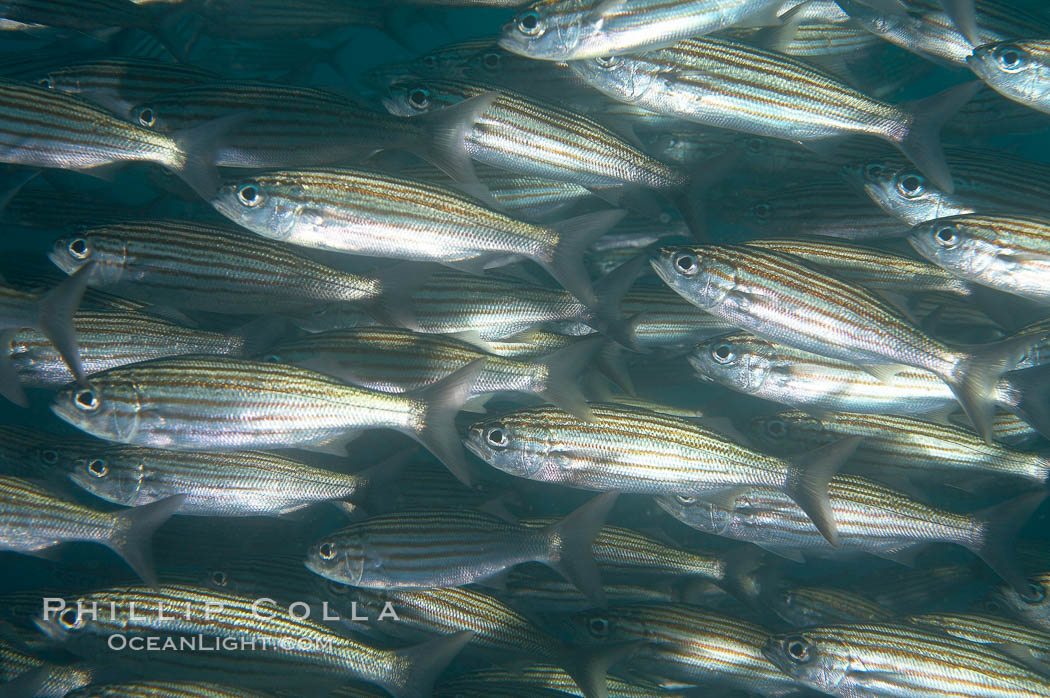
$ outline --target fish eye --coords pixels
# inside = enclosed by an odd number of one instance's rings
[[[761,203],[756,205],[752,208],[752,212],[758,219],[765,220],[771,216],[772,208],[768,203]]]
[[[419,109],[426,109],[430,104],[429,91],[424,88],[413,88],[408,95],[408,100],[412,107]]]
[[[909,198],[915,197],[921,195],[925,189],[924,185],[925,181],[923,177],[917,174],[906,174],[899,177],[897,183],[897,189],[903,195]]]
[[[603,637],[607,635],[609,631],[609,623],[607,619],[600,617],[593,617],[588,622],[588,630],[591,635],[597,637]]]
[[[509,436],[503,424],[496,424],[485,431],[485,439],[488,444],[495,448],[506,448],[509,444]]]
[[[428,67],[434,67],[437,62],[437,58],[433,55],[427,55],[422,58],[423,64]]]
[[[156,118],[154,110],[148,106],[139,111],[138,120],[141,125],[145,127],[152,127],[156,122]]]
[[[319,546],[319,554],[322,559],[327,560],[333,559],[336,555],[334,544],[329,542],[325,542]]]
[[[89,412],[97,410],[100,405],[100,401],[96,391],[90,388],[83,388],[75,392],[73,396],[74,403],[78,409]]]
[[[84,238],[74,238],[68,243],[67,248],[71,256],[77,259],[86,259],[89,255],[89,246],[87,242]]]
[[[616,67],[619,63],[619,58],[616,56],[605,56],[603,57],[596,57],[594,60],[599,67],[607,70]]]
[[[53,89],[53,84],[50,77],[45,77],[38,79],[37,84],[42,87],[49,89]]]
[[[227,586],[228,581],[228,576],[224,571],[218,570],[213,572],[211,576],[211,580],[216,586],[223,587]]]
[[[735,358],[735,354],[732,345],[723,343],[712,348],[711,355],[715,361],[721,364],[731,363]]]
[[[937,229],[934,236],[937,243],[941,246],[947,248],[951,248],[957,245],[959,241],[956,227],[952,225],[946,225]]]
[[[58,456],[57,451],[48,449],[41,452],[41,459],[45,464],[50,465],[54,465],[58,460]]]
[[[805,639],[798,637],[786,639],[783,645],[787,654],[792,661],[800,664],[809,662],[811,658],[811,645]]]
[[[60,625],[67,629],[74,629],[79,627],[82,625],[83,621],[75,607],[67,607],[58,615],[57,619]]]
[[[747,150],[753,153],[760,153],[765,150],[766,144],[764,140],[759,138],[749,138],[746,144]]]
[[[237,196],[239,201],[246,207],[254,207],[262,203],[263,197],[257,186],[252,184],[243,184],[237,190]]]
[[[500,66],[502,59],[501,54],[494,52],[489,52],[484,55],[482,59],[482,64],[486,69],[494,70]]]
[[[865,176],[869,179],[877,179],[883,174],[884,168],[880,163],[870,163],[864,168]]]
[[[1046,598],[1046,589],[1040,584],[1032,582],[1028,585],[1027,594],[1021,598],[1028,604],[1038,604],[1043,602]]]
[[[678,502],[682,504],[688,505],[692,504],[696,502],[696,498],[693,496],[678,494],[674,496]]]
[[[108,465],[104,459],[97,458],[88,462],[86,467],[89,473],[95,477],[101,478],[106,476],[109,472]]]
[[[281,363],[281,358],[279,355],[270,353],[264,356],[263,359],[264,362]]]
[[[541,30],[541,20],[537,11],[529,11],[522,14],[517,21],[517,27],[520,32],[529,36],[533,36],[539,34]]]
[[[775,438],[780,438],[786,435],[787,431],[785,423],[781,420],[770,420],[766,425],[766,430],[767,434]]]
[[[689,276],[696,274],[699,269],[698,261],[695,255],[687,253],[682,253],[675,256],[673,260],[673,264],[677,272]]]
[[[1000,68],[1005,72],[1015,72],[1020,70],[1026,65],[1026,53],[1021,49],[1014,45],[1006,45],[996,50],[995,54],[995,58]]]

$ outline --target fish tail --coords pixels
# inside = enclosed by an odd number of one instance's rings
[[[594,307],[599,303],[582,258],[592,243],[620,221],[627,212],[617,209],[612,209],[585,214],[551,225],[558,232],[558,241],[549,258],[536,259],[560,284],[587,306]]]
[[[1000,381],[1005,383],[1009,391],[1014,397],[1014,402],[1006,407],[1045,437],[1050,438],[1050,364],[1025,369],[1007,372]]]
[[[622,304],[624,297],[641,275],[650,269],[649,254],[644,252],[637,255],[601,278],[595,285],[598,301],[595,311],[594,328],[607,335],[626,348],[641,352],[647,351],[638,342],[635,330],[641,318],[639,314],[627,319],[623,319]]]
[[[946,13],[965,38],[975,47],[983,43],[978,30],[974,0],[940,0]]]
[[[83,381],[85,377],[78,349],[73,321],[73,315],[79,306],[97,262],[91,261],[45,295],[39,302],[39,329],[54,346],[65,362],[76,380]]]
[[[942,125],[973,97],[983,84],[979,81],[971,81],[948,89],[908,105],[912,118],[906,132],[894,144],[939,188],[949,193],[954,192],[954,185],[940,140],[940,132]]]
[[[828,494],[828,485],[831,479],[852,455],[861,441],[862,437],[848,437],[788,460],[789,468],[783,491],[794,500],[809,517],[820,532],[834,547],[839,545],[837,532]]]
[[[121,556],[134,571],[150,586],[156,587],[158,582],[153,562],[151,539],[155,531],[177,512],[188,495],[179,494],[145,505],[114,513],[115,523],[113,534],[106,544]]]
[[[500,96],[498,92],[488,92],[416,118],[423,126],[423,142],[415,144],[419,155],[460,184],[462,189],[495,208],[501,207],[478,178],[468,150],[466,142],[476,123]]]
[[[7,330],[0,333],[0,394],[15,404],[21,407],[28,407],[28,401],[11,357],[11,343],[16,334],[16,330]]]
[[[607,674],[610,667],[634,654],[644,643],[637,641],[611,645],[577,646],[569,645],[563,648],[562,653],[567,659],[561,662],[562,667],[572,678],[585,698],[608,698]]]
[[[425,404],[425,412],[420,425],[411,435],[431,451],[460,481],[469,486],[474,481],[466,461],[465,454],[455,423],[455,416],[473,396],[473,387],[484,368],[486,359],[479,358],[439,381],[426,387],[415,393],[416,397]]]
[[[583,594],[600,606],[605,606],[605,597],[601,584],[599,570],[592,549],[594,539],[600,531],[617,497],[618,492],[606,492],[592,499],[561,520],[543,529],[542,533],[549,543],[549,556],[545,562],[578,588]]]
[[[1044,491],[1024,493],[1002,503],[972,513],[977,523],[979,534],[963,544],[972,552],[983,560],[991,569],[1016,590],[1018,594],[1025,598],[1029,596],[1028,585],[1023,571],[1016,558],[1016,537],[1034,512],[1041,505],[1048,493]]]
[[[215,195],[219,187],[219,177],[216,161],[222,139],[238,126],[246,122],[256,112],[248,112],[218,118],[173,134],[177,152],[176,162],[170,167],[181,179],[206,201],[210,201]]]
[[[462,631],[455,634],[439,637],[414,646],[392,651],[392,669],[383,677],[382,686],[397,698],[423,698],[432,695],[433,683],[455,657],[474,636],[474,631]]]
[[[1026,353],[1034,346],[1045,341],[1050,335],[1021,334],[993,343],[971,346],[952,372],[941,376],[952,390],[979,435],[988,443],[992,443],[996,386],[1003,375],[1014,368]],[[1032,406],[1029,397],[1029,409],[1038,409]]]
[[[578,386],[578,378],[607,341],[604,337],[592,336],[577,341],[535,362],[547,369],[547,377],[543,389],[539,394],[542,398],[563,410],[588,421],[593,421],[593,416],[585,396]]]

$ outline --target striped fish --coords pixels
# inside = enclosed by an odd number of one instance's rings
[[[294,686],[310,694],[318,683],[355,679],[377,684],[396,696],[428,696],[433,680],[470,639],[470,633],[445,637],[414,647],[392,650],[375,647],[335,633],[315,621],[301,619],[267,599],[254,599],[193,586],[165,585],[155,589],[144,587],[116,587],[68,599],[66,607],[37,622],[50,637],[82,653],[119,664],[127,655],[109,648],[107,639],[115,633],[129,640],[153,636],[174,643],[174,647],[155,653],[150,662],[151,677],[184,678],[188,670],[199,680],[216,679],[264,687]],[[179,646],[186,638],[195,639],[209,651],[192,651]],[[136,657],[123,660],[123,667],[134,666]],[[94,618],[89,609],[98,608]]]
[[[85,374],[80,357],[72,318],[80,303],[95,266],[93,261],[45,294],[33,294],[0,283],[0,372],[0,393],[16,404],[26,406],[27,402],[8,348],[20,329],[34,328],[47,338],[71,374],[78,380],[83,380]]]
[[[1026,667],[1019,661],[977,644],[949,637],[937,630],[899,624],[846,624],[809,628],[771,638],[764,653],[774,664],[806,686],[833,696],[878,695],[924,695],[965,698],[1035,697],[1050,694],[1050,680]]]
[[[833,623],[843,623],[887,620],[895,615],[892,611],[861,595],[846,590],[827,587],[794,586],[787,589],[769,594],[766,601],[780,617],[793,626],[800,627]]]
[[[167,698],[267,698],[272,695],[254,690],[201,681],[133,681],[118,683],[96,683],[65,694],[74,698],[156,698],[160,696]]]
[[[156,584],[149,541],[153,532],[176,512],[184,500],[183,496],[174,496],[141,508],[111,513],[98,511],[58,498],[47,489],[31,481],[9,476],[0,476],[0,549],[10,551],[33,554],[61,543],[77,541],[95,542],[113,550],[147,583]]]
[[[770,636],[767,630],[754,624],[685,604],[625,604],[603,609],[586,611],[572,617],[569,623],[576,641],[606,644],[642,642],[642,648],[620,665],[664,687],[674,687],[719,684],[762,695],[783,695],[797,690],[797,684],[763,656],[762,651]]]
[[[381,5],[375,6],[369,3],[349,3],[339,0],[191,0],[187,5],[202,19],[201,32],[214,36],[239,40],[317,37],[349,25],[381,28],[385,26]]]
[[[492,668],[476,670],[453,677],[439,684],[435,689],[435,696],[442,698],[487,698],[496,695],[506,698],[539,698],[543,696],[562,698],[566,695],[580,695],[573,679],[565,670],[551,664],[538,663],[521,669],[512,671],[504,668]],[[614,677],[607,677],[605,687],[608,698],[683,698],[686,692],[670,692],[653,685],[642,685]]]
[[[440,335],[415,333],[404,329],[379,327],[354,329],[315,334],[279,345],[266,355],[267,359],[288,363],[336,377],[348,383],[383,392],[400,393],[417,391],[442,379],[478,359],[484,359],[484,367],[471,391],[473,397],[508,392],[533,394],[585,419],[590,413],[584,396],[575,382],[605,341],[601,337],[592,337],[579,340],[540,359],[529,361],[497,356],[455,338]]]
[[[621,313],[627,318],[628,328],[635,347],[646,348],[689,345],[732,331],[733,326],[689,303],[665,287],[637,284],[624,294],[619,304]]]
[[[7,0],[0,9],[0,16],[7,20],[27,24],[36,24],[85,32],[112,27],[130,27],[150,29],[154,24],[155,7],[143,6],[127,0]]]
[[[160,359],[108,370],[94,375],[86,386],[70,385],[56,395],[50,408],[58,417],[94,436],[124,444],[185,451],[284,448],[304,446],[332,450],[345,456],[344,440],[351,431],[379,428],[395,429],[425,444],[461,481],[470,482],[453,421],[484,365],[473,363],[414,395],[399,395],[350,386],[327,376],[284,364],[250,361],[218,356],[198,356]]]
[[[487,85],[428,78],[399,82],[390,86],[384,104],[391,113],[408,116],[425,113],[432,115],[463,104],[468,99],[488,99],[471,128],[465,132],[462,147],[470,158],[484,164],[521,173],[574,183],[590,188],[607,188],[631,185],[666,191],[680,190],[686,183],[686,177],[680,172],[646,155],[628,141],[596,122],[572,111],[501,88],[496,92]]]
[[[892,559],[907,560],[923,545],[933,542],[954,543],[970,550],[1019,592],[1027,595],[1027,585],[1014,557],[1014,537],[1046,496],[1043,492],[1028,493],[981,511],[959,514],[930,506],[899,492],[858,476],[836,475],[829,485],[830,507],[839,536],[839,547],[834,549],[793,501],[774,489],[757,487],[740,488],[718,502],[681,495],[656,497],[656,502],[668,513],[694,528],[738,540],[746,540],[792,560],[803,561],[802,552],[824,556],[865,552]]]
[[[934,478],[934,482],[950,482],[961,485],[968,478],[1022,479],[1037,487],[1047,486],[1050,475],[1050,459],[1031,453],[1013,450],[997,444],[986,444],[970,430],[911,417],[852,413],[828,413],[815,417],[800,411],[790,411],[755,417],[750,420],[750,433],[760,444],[776,453],[784,455],[806,451],[848,436],[860,436],[862,440],[850,461],[850,468],[856,472],[866,472],[876,477],[888,470],[897,471],[917,479]]]
[[[763,337],[835,359],[869,366],[872,372],[888,371],[887,378],[901,365],[928,370],[940,377],[951,389],[982,437],[990,443],[995,387],[1002,375],[1015,367],[1025,352],[1041,340],[1025,335],[990,344],[957,349],[940,342],[916,327],[906,316],[871,293],[790,256],[743,246],[663,247],[652,265],[663,280],[690,302],[720,318]]]
[[[507,578],[506,588],[498,590],[498,595],[513,606],[527,612],[541,607],[547,613],[577,612],[593,608],[594,603],[573,585],[554,573],[538,574],[540,570],[527,572],[512,570]],[[690,600],[695,584],[674,585],[668,579],[652,580],[643,583],[636,581],[631,582],[603,579],[602,588],[607,602],[613,604],[636,602],[674,602]],[[716,586],[717,593],[724,595]]]
[[[299,246],[365,256],[447,264],[477,271],[523,259],[533,260],[589,306],[597,303],[581,260],[590,243],[623,217],[623,211],[602,211],[574,218],[552,227],[518,221],[481,205],[475,200],[448,188],[369,171],[335,169],[279,171],[227,180],[210,200],[213,206],[225,216],[259,235]]]
[[[993,599],[1004,606],[1010,614],[1017,616],[1024,622],[1045,632],[1050,632],[1050,571],[1044,570],[1029,575],[1026,588],[1022,590],[1015,589],[1010,585],[1004,585],[998,588],[994,594]]]
[[[1048,70],[1050,66],[1050,41],[1040,39],[1017,41],[1010,40],[987,44],[974,49],[973,54],[966,59],[967,65],[993,89],[1009,99],[1019,102],[1041,112],[1050,113],[1050,99],[1048,95]],[[1045,36],[1048,29],[1035,33],[1027,27],[1028,33],[1013,36]]]
[[[68,435],[61,435],[53,432],[16,424],[0,425],[0,472],[29,480],[55,482],[66,478],[66,470],[60,466],[63,462],[58,449],[66,444],[69,439]]]
[[[557,571],[594,601],[601,603],[603,599],[597,566],[591,551],[591,545],[616,497],[615,493],[607,493],[592,500],[551,526],[532,528],[509,523],[495,516],[466,509],[410,509],[392,514],[378,516],[333,532],[311,546],[306,557],[306,566],[320,576],[349,585],[375,589],[394,589],[459,586],[492,577],[513,566],[527,562],[540,562]]]
[[[1050,24],[1037,15],[1002,0],[975,0],[977,34],[973,41],[967,38],[939,4],[922,0],[910,0],[907,12],[890,13],[853,0],[842,0],[840,5],[852,19],[879,37],[909,51],[938,62],[960,67],[966,66],[975,46],[1021,37],[1050,35]]]
[[[1050,302],[1050,281],[1047,277],[1050,270],[1050,218],[1018,215],[986,215],[970,214],[929,221],[914,227],[907,240],[919,254],[957,277],[1031,300],[1044,305]]]
[[[1050,666],[1050,634],[1017,623],[1012,619],[994,615],[962,613],[928,613],[908,616],[907,620],[918,625],[926,625],[941,629],[954,637],[986,645],[992,645],[994,649],[1006,649],[1009,654],[1016,650],[1021,650],[1016,656],[1023,659],[1026,653],[1034,660]]]
[[[766,455],[737,444],[725,436],[698,424],[670,416],[611,404],[592,403],[593,422],[585,422],[553,407],[520,410],[473,424],[464,442],[469,450],[492,466],[515,476],[591,490],[649,494],[710,494],[746,485],[761,485],[777,489],[807,512],[824,536],[834,543],[835,533],[826,497],[827,481],[849,456],[856,443],[852,439],[794,462]]]
[[[74,695],[77,689],[101,681],[105,672],[87,662],[75,662],[69,663],[46,660],[28,652],[26,648],[16,642],[0,641],[0,681],[5,690],[14,694],[22,687],[38,696],[59,696]]]
[[[571,61],[627,53],[671,45],[680,40],[716,32],[738,24],[776,22],[778,11],[784,3],[780,0],[623,0],[611,3],[606,0],[541,0],[534,3],[502,27],[499,43],[501,48],[530,58],[554,61]]]
[[[945,131],[955,137],[961,137],[976,142],[991,134],[1013,135],[1039,133],[1050,127],[1050,116],[1008,99],[986,86],[946,124]]]
[[[746,242],[748,246],[794,256],[808,263],[818,265],[834,275],[875,292],[905,294],[936,291],[953,293],[965,296],[972,294],[971,286],[936,266],[878,249],[833,240],[798,238],[766,238]]]
[[[291,247],[255,236],[234,227],[172,220],[142,220],[99,226],[56,241],[49,254],[51,261],[66,273],[73,273],[93,262],[90,284],[155,304],[228,313],[257,313],[264,307],[268,312],[299,310],[321,303],[362,301],[378,297],[383,287],[377,279],[340,271],[298,254]]]
[[[938,140],[939,127],[977,92],[979,82],[957,86],[910,107],[896,106],[865,95],[816,68],[787,56],[720,39],[707,38],[682,41],[671,47],[645,53],[571,62],[573,70],[596,88],[615,99],[698,123],[797,141],[819,140],[850,134],[863,134],[883,139],[900,150],[932,180],[950,191],[953,181]]]
[[[386,466],[350,474],[313,467],[300,461],[265,452],[245,451],[230,453],[184,452],[100,443],[91,448],[76,449],[75,457],[67,460],[69,478],[81,488],[107,501],[125,506],[137,507],[178,494],[186,495],[179,515],[232,517],[237,516],[278,516],[301,510],[318,502],[360,500],[376,480],[382,480]],[[389,464],[391,475],[395,470],[394,464]],[[63,457],[68,459],[68,451],[63,449]]]
[[[154,132],[118,118],[90,103],[73,96],[48,90],[38,86],[0,80],[0,116],[5,126],[0,138],[0,162],[38,167],[84,170],[128,162],[150,162],[158,164],[178,175],[197,191],[202,193],[214,191],[216,176],[212,154],[218,141],[225,139],[225,134],[234,121],[198,122],[197,128],[168,134]]]
[[[1050,192],[1050,165],[1014,156],[1000,150],[949,147],[945,151],[954,176],[954,189],[947,189],[932,182],[907,161],[900,158],[874,157],[849,163],[841,169],[848,180],[863,190],[883,210],[912,226],[933,219],[972,213],[1027,212],[1038,215],[1046,211],[1039,204]]]
[[[212,332],[182,327],[165,320],[134,311],[80,310],[73,315],[73,325],[84,375],[91,375],[107,369],[151,359],[188,354],[215,354],[238,356],[252,349],[251,338],[243,334]],[[32,387],[55,387],[69,383],[75,378],[51,342],[37,330],[23,329],[14,334],[10,342],[9,359],[23,384]]]

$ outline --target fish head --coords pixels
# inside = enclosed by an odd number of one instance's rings
[[[113,503],[130,506],[134,505],[141,485],[145,468],[140,459],[127,460],[115,454],[111,455],[101,450],[93,454],[82,456],[73,460],[68,476],[76,485],[100,498]]]
[[[773,664],[800,683],[831,695],[846,695],[838,691],[854,666],[849,645],[832,632],[814,628],[771,637],[763,648],[763,653]]]
[[[996,606],[986,609],[999,614],[1004,607],[1009,613],[1018,617],[1030,624],[1045,630],[1050,629],[1050,571],[1028,577],[1028,586],[1025,594],[1021,594],[1009,584],[1003,584],[994,591],[989,600],[989,605],[993,604]]]
[[[691,494],[680,493],[673,495],[658,495],[653,498],[661,508],[682,522],[698,530],[716,535],[724,535],[729,529],[734,514],[731,509]]]
[[[519,477],[532,479],[538,476],[548,462],[552,447],[552,435],[541,424],[512,413],[496,420],[487,420],[475,423],[469,429],[464,444],[467,449],[490,465],[504,472]]]
[[[275,240],[287,240],[303,212],[302,206],[294,202],[301,199],[302,187],[293,181],[284,181],[279,172],[271,175],[243,176],[223,182],[210,202],[217,211],[236,223],[256,233]]]
[[[655,73],[647,69],[648,63],[628,56],[600,56],[594,58],[572,61],[567,63],[575,73],[589,84],[606,94],[613,96],[617,101],[631,104],[639,101],[648,96],[652,97],[650,90],[661,85]]]
[[[986,83],[998,92],[1014,100],[1033,105],[1040,105],[1045,112],[1050,106],[1050,41],[1001,41],[978,46],[966,60],[970,69]]]
[[[105,374],[95,374],[87,384],[73,383],[60,390],[51,403],[51,411],[61,419],[95,437],[121,443],[128,443],[134,439],[142,426],[142,399],[131,375],[109,375]]]
[[[749,426],[752,437],[765,449],[777,454],[800,453],[826,442],[824,426],[820,419],[801,411],[792,410],[775,414],[761,415],[750,420]]]
[[[749,394],[758,393],[774,367],[774,348],[772,344],[764,340],[745,333],[736,333],[715,338],[697,345],[686,357],[698,378],[732,388],[738,392]]]
[[[657,275],[673,290],[694,305],[704,310],[711,310],[721,305],[738,285],[737,267],[731,256],[714,246],[671,246],[661,248],[650,262]]]
[[[61,238],[54,242],[48,256],[52,263],[66,273],[72,275],[85,265],[93,261],[95,265],[90,274],[90,286],[102,286],[117,283],[124,277],[127,259],[126,245],[119,235],[108,234],[104,229],[86,229],[76,234]]]
[[[889,12],[862,3],[857,0],[835,0],[840,9],[848,15],[851,20],[859,24],[875,35],[892,36],[908,24],[917,25],[920,20],[902,12]]]
[[[507,51],[534,59],[563,60],[574,57],[582,37],[587,13],[582,0],[542,0],[531,5],[519,13],[501,28],[498,46]]]
[[[134,105],[128,110],[127,119],[136,125],[154,131],[167,133],[180,129],[180,124],[172,118],[170,112],[166,115],[164,110],[149,102]]]
[[[994,230],[962,217],[953,217],[926,222],[914,227],[910,232],[907,239],[909,243],[921,256],[951,272],[968,277],[972,277],[986,269],[997,255],[999,251]]]
[[[440,89],[434,84],[420,79],[411,78],[395,81],[386,86],[386,96],[382,98],[382,103],[390,114],[402,117],[412,117],[454,105],[463,100],[463,95],[458,95]]]
[[[75,601],[70,600],[60,609],[53,611],[49,610],[39,617],[34,617],[33,622],[49,639],[58,644],[65,644],[88,632],[92,606],[86,602],[82,605],[79,599]]]
[[[304,565],[312,572],[326,579],[352,586],[360,585],[363,577],[366,553],[366,547],[363,534],[349,527],[319,540],[308,549]]]

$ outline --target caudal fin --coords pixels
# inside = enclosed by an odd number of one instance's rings
[[[551,225],[558,233],[558,243],[551,253],[551,258],[536,259],[560,284],[587,306],[596,308],[598,300],[589,278],[583,259],[585,253],[592,243],[620,221],[626,213],[624,210],[613,209],[585,214]]]
[[[121,511],[114,514],[115,523],[111,537],[106,543],[112,549],[124,558],[127,564],[148,584],[156,588],[157,580],[153,560],[151,541],[154,532],[177,512],[188,495],[178,494],[153,503]]]
[[[638,342],[635,329],[640,318],[636,315],[625,319],[622,307],[623,299],[640,276],[651,268],[649,263],[650,255],[646,251],[637,255],[607,274],[594,284],[599,302],[595,308],[595,319],[592,324],[594,328],[610,337],[623,346],[636,351],[647,351]]]
[[[391,670],[385,673],[381,685],[396,698],[426,698],[433,695],[433,683],[474,635],[474,631],[463,631],[458,633],[433,639],[415,646],[392,651]]]
[[[469,486],[473,481],[455,423],[455,416],[471,398],[473,387],[485,366],[486,358],[479,358],[441,380],[415,393],[416,398],[425,405],[421,425],[414,431],[407,433],[428,448],[449,470],[459,480]]]
[[[979,435],[988,443],[992,443],[996,386],[1003,375],[1013,369],[1026,353],[1034,346],[1050,339],[1050,332],[1042,335],[1034,334],[1016,335],[998,342],[968,347],[969,351],[952,372],[940,376],[951,388]]]
[[[181,155],[181,161],[172,169],[181,179],[206,201],[210,201],[215,195],[219,187],[219,177],[217,167],[218,156],[224,137],[259,114],[255,111],[218,118],[172,135]]]
[[[594,336],[581,339],[535,362],[548,368],[545,387],[539,394],[550,403],[582,419],[590,421],[594,418],[585,397],[578,385],[579,377],[598,352],[608,342],[604,337]]]
[[[1048,493],[1040,491],[1023,494],[999,504],[973,513],[973,517],[978,523],[977,529],[980,533],[972,539],[963,543],[967,547],[1022,596],[1026,598],[1029,593],[1029,585],[1015,555],[1016,537],[1030,517],[1045,499]]]
[[[809,517],[823,536],[834,546],[839,545],[837,532],[828,494],[828,485],[832,477],[852,455],[863,438],[855,436],[843,439],[788,460],[789,468],[783,491],[790,496]]]
[[[67,365],[77,381],[83,381],[85,377],[78,350],[73,322],[73,314],[78,308],[96,264],[93,260],[80,268],[71,276],[45,295],[39,302],[39,313],[38,328],[52,343]]]
[[[561,663],[566,672],[571,676],[585,698],[608,698],[607,674],[610,667],[634,654],[645,644],[639,641],[612,645],[566,646],[562,653],[565,658]]]
[[[932,96],[907,105],[913,118],[903,136],[893,142],[938,188],[950,193],[954,192],[954,185],[940,140],[940,130],[944,123],[972,98],[983,84],[979,81],[971,81],[945,90]]]
[[[606,492],[592,499],[561,520],[543,529],[542,533],[547,539],[549,546],[549,555],[545,562],[575,586],[586,596],[600,606],[605,606],[605,596],[601,585],[599,570],[593,554],[592,545],[617,497],[618,492]]]
[[[1001,380],[1000,385],[1005,384],[1009,395],[1010,403],[1003,406],[1025,421],[1045,438],[1050,438],[1050,364],[1006,373]]]
[[[967,40],[975,47],[983,43],[978,30],[974,0],[941,0],[941,4],[952,21]]]
[[[487,92],[454,105],[412,118],[423,126],[422,141],[414,145],[418,154],[460,184],[465,190],[486,203],[498,209],[499,204],[479,180],[468,150],[467,140],[473,131],[475,125],[494,104],[500,96],[498,92]]]

